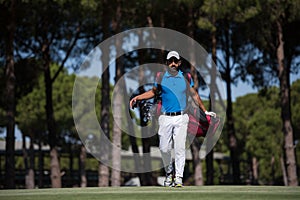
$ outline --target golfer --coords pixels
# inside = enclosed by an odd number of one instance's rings
[[[185,163],[185,147],[187,132],[187,127],[189,119],[187,112],[186,114],[187,102],[187,94],[186,90],[188,90],[196,104],[208,115],[216,116],[216,114],[212,112],[207,112],[202,101],[193,86],[194,84],[192,79],[188,86],[186,82],[182,71],[178,70],[181,63],[179,53],[175,51],[171,51],[167,54],[166,63],[168,67],[161,80],[161,97],[162,103],[161,114],[158,119],[159,129],[158,128],[159,142],[159,148],[161,152],[163,163],[165,167],[166,177],[164,182],[164,186],[171,187],[171,186],[182,187],[183,183],[182,181]],[[158,84],[156,81],[152,89],[135,97],[130,100],[130,108],[138,101],[153,98],[158,90]],[[175,169],[173,168],[171,151],[174,146],[175,164]]]

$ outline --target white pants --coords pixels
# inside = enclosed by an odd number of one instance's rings
[[[185,164],[185,147],[187,132],[187,127],[189,119],[188,114],[183,114],[185,115],[171,116],[161,115],[158,120],[159,124],[159,128],[158,132],[159,138],[159,146],[161,153],[165,171],[168,174],[172,172],[173,170],[171,150],[174,146],[175,164],[175,176],[183,177],[183,173]]]

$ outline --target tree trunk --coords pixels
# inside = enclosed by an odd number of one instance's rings
[[[253,184],[256,185],[258,184],[258,162],[256,157],[253,157],[252,159],[252,163],[253,177]]]
[[[103,73],[101,78],[101,82],[102,86],[101,91],[102,96],[101,101],[101,122],[100,122],[103,133],[101,136],[105,137],[110,138],[109,133],[110,128],[109,127],[109,123],[110,119],[109,115],[110,101],[110,91],[109,80],[110,76],[109,69],[108,67]],[[108,144],[106,143],[100,138],[100,145],[101,159],[99,163],[99,167],[98,171],[99,175],[98,184],[99,187],[105,187],[109,186],[109,169],[107,165],[110,153]],[[103,9],[102,18],[102,27],[103,35],[102,42],[109,37],[109,27],[110,17],[109,13],[110,11],[110,7],[107,0],[102,0],[102,7],[107,9]],[[109,65],[109,53],[107,49],[103,49],[102,52],[102,64],[103,68]]]
[[[288,186],[288,180],[285,164],[284,159],[281,155],[280,160],[281,166],[283,177],[284,186]]]
[[[58,152],[56,148],[57,147],[55,147],[50,150],[50,167],[51,173],[50,171],[51,182],[52,188],[61,188],[61,181],[60,166],[58,156]]]
[[[28,155],[26,147],[26,138],[24,132],[22,135],[22,149],[23,157],[25,172],[25,188],[27,188],[28,170],[29,172],[28,161]]]
[[[247,156],[247,177],[245,181],[246,185],[250,185],[254,184],[253,177],[253,171],[252,160],[252,156],[248,151]]]
[[[214,159],[213,154],[214,153],[213,149],[206,155],[205,159],[206,165],[206,183],[204,184],[209,185],[213,185],[214,183],[214,170],[213,166],[214,167],[213,163]]]
[[[39,173],[38,178],[38,188],[42,188],[43,186],[44,170],[44,155],[42,149],[42,138],[40,133],[39,136],[40,134],[39,138],[39,142],[38,159],[38,169]]]
[[[152,165],[151,167],[150,144],[150,139],[148,136],[149,130],[150,132],[149,128],[146,128],[147,124],[143,119],[145,115],[142,109],[139,109],[140,117],[140,126],[144,127],[142,130],[142,138],[143,162],[143,171],[144,173],[142,174],[141,185],[146,186],[153,185],[152,180],[152,175],[151,171]],[[139,56],[139,63],[140,65],[144,63],[145,62],[144,55],[142,51],[140,51],[138,52]],[[143,79],[144,81],[145,75],[144,77],[144,72],[141,68],[139,71],[139,77],[140,85],[139,83],[140,86]],[[145,91],[144,87],[140,87],[139,90],[139,94],[141,94],[145,92]]]
[[[282,24],[277,20],[277,32],[279,45],[277,47],[278,72],[280,84],[280,94],[281,114],[283,127],[284,141],[284,154],[288,180],[288,186],[298,186],[297,170],[295,154],[295,149],[293,135],[293,129],[291,119],[290,96],[290,79],[289,81],[290,66],[285,66],[284,59],[285,61],[284,52],[284,46],[283,35]]]
[[[10,189],[15,189],[15,160],[14,156],[15,144],[15,89],[15,81],[14,58],[14,46],[13,48],[15,29],[15,24],[16,4],[15,0],[11,0],[9,6],[9,14],[7,28],[6,53],[6,93],[7,117],[6,134],[5,161],[5,188]]]
[[[270,173],[271,177],[271,180],[269,184],[270,185],[274,185],[275,181],[275,157],[276,156],[272,155],[270,164],[271,166],[271,175]]]
[[[118,127],[120,123],[121,125],[122,123],[122,116],[119,114],[118,115],[114,115],[114,119],[113,136],[112,143],[113,141],[112,156],[112,164],[111,181],[111,185],[114,186],[120,186],[121,184],[121,175],[120,171],[121,167],[121,142],[122,130]],[[118,113],[122,110],[122,94],[120,90],[121,89],[119,85],[117,85],[116,87],[115,85],[115,90],[116,94],[113,100],[113,105],[114,113]]]
[[[124,73],[124,68],[122,58],[117,58],[116,60],[115,83],[113,105],[112,109],[114,114],[113,136],[112,143],[113,141],[112,156],[112,161],[111,184],[113,186],[121,186],[121,149],[122,145],[121,143],[122,131],[119,127],[120,124],[122,124],[122,117],[120,113],[122,113],[122,106],[124,101],[123,98],[123,94],[122,90],[124,89],[124,79],[120,79]],[[121,11],[121,5],[119,1],[118,2],[116,12],[116,19],[114,20],[115,24],[114,29],[115,33],[118,33],[120,29]],[[116,51],[119,52],[122,47],[122,41],[118,37],[115,42]]]
[[[73,182],[74,178],[74,171],[73,167],[74,161],[74,155],[72,146],[72,142],[71,141],[68,145],[69,149],[69,168],[68,181],[69,179],[68,187],[72,187],[74,184]]]
[[[228,83],[227,81],[227,93],[228,97],[227,102],[227,110],[226,114],[227,122],[227,126],[229,145],[231,161],[233,176],[233,184],[239,184],[240,182],[240,178],[239,159],[239,155],[238,150],[237,139],[235,134],[233,121],[232,112],[232,106],[231,95],[230,82]]]
[[[151,174],[152,169],[151,162],[150,149],[151,145],[150,142],[151,142],[149,137],[148,137],[150,129],[145,127],[146,125],[146,124],[143,120],[144,114],[141,108],[140,110],[140,114],[141,126],[145,128],[142,129],[142,140],[143,162],[143,171],[141,183],[144,186],[149,186],[153,185],[152,180],[152,172]],[[140,94],[144,92],[144,90],[143,88],[140,92]]]
[[[193,78],[194,84],[194,88],[197,90],[199,86],[199,83],[197,73],[195,66],[192,66],[192,63],[195,63],[196,65],[196,54],[194,44],[192,40],[190,45],[191,49],[189,55],[189,61],[191,64],[190,68],[191,70],[191,74]],[[189,20],[188,21],[187,28],[188,36],[194,39],[194,35],[195,27],[194,17],[193,6],[190,4],[189,3],[188,10],[188,16]]]
[[[139,154],[139,151],[136,138],[135,136],[135,132],[133,124],[133,121],[130,119],[132,118],[127,118],[128,130],[130,134],[128,135],[129,137],[130,142],[133,154],[134,161],[135,167],[136,172],[141,172],[141,158]],[[123,94],[124,98],[124,102],[129,102],[129,95],[128,95],[126,90],[127,86],[126,87],[126,82],[124,82],[124,90],[123,88],[124,93]],[[141,181],[141,173],[138,173],[137,175],[140,179]]]
[[[26,181],[25,186],[26,184],[26,189],[34,189],[35,187],[35,182],[34,159],[34,151],[33,142],[33,138],[31,135],[30,140],[29,157],[29,166],[25,179]]]
[[[217,91],[216,90],[216,71],[217,55],[216,57],[217,44],[216,31],[212,31],[211,35],[212,49],[212,60],[210,76],[211,81],[210,86],[210,99],[209,108],[211,111],[214,107],[215,109],[215,95]],[[212,148],[209,153],[206,156],[206,184],[209,185],[213,185],[214,183],[214,151]],[[208,141],[207,146],[207,148],[210,148],[212,146],[211,141]],[[215,24],[215,18],[213,15],[212,19],[212,23]],[[209,149],[206,150],[209,151]]]
[[[143,181],[144,185],[149,186],[154,185],[152,175],[152,168],[150,152],[151,145],[150,143],[151,141],[149,137],[148,137],[150,129],[148,128],[146,128],[143,132],[142,130],[143,139],[142,137],[143,153],[143,158],[144,174],[144,179]],[[148,138],[145,138],[146,137]]]
[[[200,158],[199,153],[200,149],[200,145],[199,142],[197,138],[191,138],[190,141],[191,141],[191,145],[190,147],[192,155],[193,164],[194,174],[194,183],[196,186],[200,186],[203,185],[204,181],[203,180],[202,167]]]
[[[201,162],[199,155],[200,147],[200,145],[197,137],[192,140],[190,138],[191,144],[190,148],[191,150],[193,162],[194,176],[194,183],[196,186],[199,185],[203,185],[203,178]],[[189,61],[191,64],[190,68],[192,77],[193,77],[194,85],[195,90],[198,91],[199,84],[197,72],[195,66],[192,66],[193,63],[196,64],[196,54],[194,44],[193,42],[190,44],[191,50],[189,54]],[[195,23],[194,16],[193,5],[191,2],[186,4],[188,4],[188,15],[187,32],[188,36],[194,39]]]
[[[230,42],[229,29],[227,24],[227,29],[225,32],[225,38],[226,58],[226,80],[227,100],[227,109],[226,113],[227,123],[227,129],[229,145],[231,161],[233,177],[233,184],[240,184],[240,175],[239,160],[239,156],[237,140],[235,132],[233,114],[232,102],[231,87],[231,77],[230,56]]]
[[[47,125],[49,133],[48,138],[49,136],[50,154],[51,182],[52,188],[61,188],[61,184],[60,167],[57,149],[56,145],[57,137],[56,122],[55,122],[53,106],[52,95],[52,84],[50,68],[50,56],[49,47],[50,49],[49,43],[47,38],[44,38],[44,43],[42,47],[43,58],[44,76],[45,89],[46,97],[46,113]]]
[[[83,187],[87,187],[87,181],[85,167],[86,158],[87,154],[86,153],[86,149],[84,145],[82,145],[80,149],[80,155],[79,159],[80,159],[79,163],[80,177],[80,186]]]
[[[133,135],[129,135],[130,143],[131,143],[132,151],[134,155],[133,157],[134,157],[135,168],[137,172],[140,172],[141,170],[141,161],[140,163],[141,158],[140,158],[138,146],[136,141],[136,137],[132,136]],[[134,132],[133,125],[130,125],[130,126],[128,130],[131,131],[131,134]],[[142,178],[140,176],[138,177]],[[130,124],[130,122],[128,123]],[[138,174],[140,175],[140,173]]]

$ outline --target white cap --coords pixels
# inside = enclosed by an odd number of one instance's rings
[[[179,52],[174,51],[172,51],[168,53],[167,56],[167,60],[171,58],[172,57],[174,57],[178,59],[179,61],[180,57],[178,53]]]

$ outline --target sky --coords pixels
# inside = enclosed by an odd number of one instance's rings
[[[237,86],[232,85],[232,100],[235,101],[237,97],[243,96],[250,93],[257,93],[258,91],[257,89],[253,89],[252,86],[246,83],[244,83],[241,81],[239,81],[237,85]],[[290,74],[291,84],[295,81],[300,79],[300,72],[297,73],[299,74]]]

